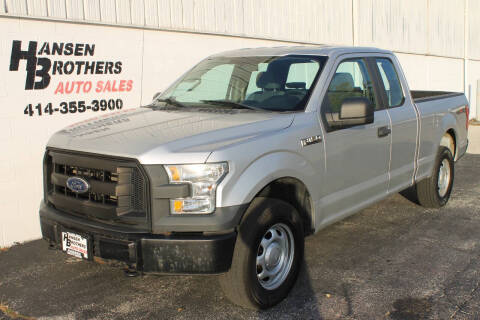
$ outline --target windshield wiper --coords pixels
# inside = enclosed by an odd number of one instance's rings
[[[265,112],[267,110],[260,108],[252,106],[251,106],[237,102],[232,101],[228,100],[200,100],[203,102],[208,104],[217,105],[221,105],[228,106],[239,109],[248,109],[252,110]]]
[[[157,99],[154,101],[159,102],[163,102],[168,104],[171,105],[184,108],[188,107],[184,104],[178,101],[174,98],[164,98],[162,99]]]

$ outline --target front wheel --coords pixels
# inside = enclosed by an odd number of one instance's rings
[[[434,168],[432,176],[419,182],[416,187],[418,201],[422,206],[430,208],[439,208],[445,205],[448,201],[452,190],[454,178],[454,162],[453,157],[449,149],[442,146],[439,150],[437,157],[435,161]]]
[[[220,283],[227,297],[235,304],[254,309],[262,309],[270,307],[280,302],[287,296],[297,277],[303,257],[304,243],[303,225],[300,216],[295,208],[281,200],[259,197],[253,200],[239,227],[231,268],[228,273],[221,276]]]

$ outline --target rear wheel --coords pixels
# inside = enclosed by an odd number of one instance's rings
[[[234,252],[231,269],[220,278],[221,285],[227,297],[234,303],[251,309],[261,309],[270,307],[280,302],[287,296],[297,277],[303,256],[304,244],[303,224],[297,210],[289,204],[280,200],[260,197],[253,200],[240,225]]]
[[[448,201],[452,190],[454,178],[454,162],[452,154],[448,148],[441,146],[436,159],[432,176],[419,182],[416,187],[418,201],[422,206],[432,208],[438,208],[444,206]]]

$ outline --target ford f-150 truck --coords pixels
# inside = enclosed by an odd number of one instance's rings
[[[445,205],[449,199],[454,179],[454,162],[466,153],[469,105],[464,93],[421,91],[410,91],[397,59],[392,52],[373,48],[319,46],[263,48],[230,51],[208,57],[195,66],[146,106],[127,110],[75,124],[56,133],[48,142],[44,159],[44,197],[39,210],[43,237],[54,247],[81,258],[92,260],[96,257],[123,261],[131,271],[150,273],[202,274],[221,273],[220,284],[233,303],[252,308],[268,308],[285,298],[295,281],[303,259],[305,237],[394,193],[407,190],[410,197],[423,206],[437,208]]]

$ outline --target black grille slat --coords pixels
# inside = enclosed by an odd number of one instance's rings
[[[56,191],[56,183],[54,181],[50,180],[49,181],[52,185],[52,189],[54,194]],[[57,167],[56,163],[52,161],[52,165],[51,168],[53,168],[53,171],[56,172],[56,167]],[[47,184],[48,186],[48,181]]]
[[[95,180],[89,180],[89,182],[91,189],[98,193],[113,195],[129,195],[131,191],[130,184],[126,185],[120,185],[113,182],[106,182]],[[65,175],[56,173],[52,173],[51,177],[51,181],[55,184],[65,186],[66,182],[69,177]],[[128,187],[128,193],[125,192]],[[86,178],[88,179],[88,175]]]
[[[72,156],[72,154],[56,152],[52,152],[51,155],[54,162],[64,164],[68,164],[72,166],[76,166],[85,168],[89,168],[92,164],[92,158],[94,161],[95,169],[100,170],[114,171],[119,165],[113,161],[108,160],[99,158],[84,157],[78,156]]]
[[[138,186],[137,192],[132,192],[132,194],[130,198],[131,201],[130,206],[136,210],[141,210],[139,209],[143,207],[145,201],[144,196],[145,192],[143,183],[141,183],[142,177],[140,176],[138,171],[133,171],[131,174],[131,181],[130,186]]]
[[[101,172],[102,182],[105,182],[106,178],[106,174],[105,170],[102,170]],[[105,194],[101,193],[102,203],[105,204]]]
[[[140,223],[147,224],[146,180],[135,162],[130,162],[123,159],[111,159],[99,158],[72,153],[66,153],[54,151],[49,151],[45,161],[50,161],[50,170],[46,174],[46,181],[48,188],[47,201],[67,213],[86,216],[94,218],[119,222],[125,219],[125,223],[132,224],[132,219]],[[76,193],[65,187],[68,177],[80,177],[86,180],[90,186],[89,190],[84,193]]]
[[[63,209],[67,209],[72,212],[81,214],[87,216],[95,217],[99,219],[110,220],[116,219],[117,215],[115,207],[93,202],[86,200],[77,199],[73,197],[67,196],[58,195],[54,196],[51,196],[48,198],[50,202],[54,203],[58,208]]]

